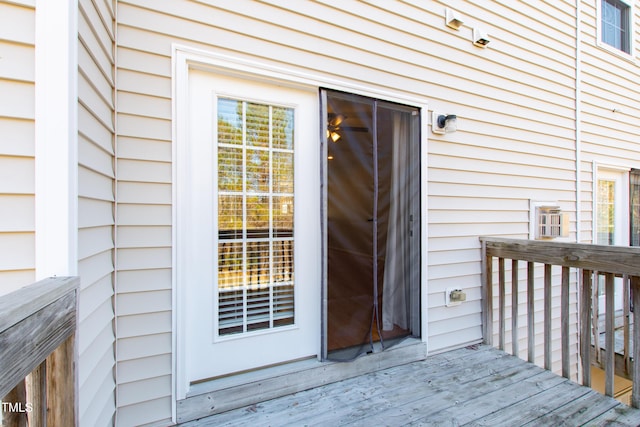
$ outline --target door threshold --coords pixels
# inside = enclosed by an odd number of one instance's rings
[[[187,398],[205,393],[226,389],[245,384],[264,380],[277,376],[287,375],[313,368],[321,363],[315,355],[310,357],[249,370],[197,381],[191,384],[187,394]]]
[[[223,377],[192,385],[185,399],[177,400],[177,422],[181,423],[264,401],[361,375],[420,360],[425,360],[427,353],[427,345],[419,339],[408,339],[382,352],[364,355],[350,362],[322,362],[314,358],[306,359]]]

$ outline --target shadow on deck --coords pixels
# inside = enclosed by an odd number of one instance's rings
[[[640,426],[640,410],[628,407],[613,399],[544,369],[486,345],[477,345],[432,356],[423,361],[406,364],[330,384],[190,422],[182,425],[191,427],[200,426],[367,425],[439,425],[456,426],[465,424],[495,426],[556,426],[601,425]]]

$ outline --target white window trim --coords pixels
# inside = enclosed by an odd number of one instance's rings
[[[619,220],[624,228],[622,237],[619,244],[627,247],[629,243],[629,234],[628,230],[629,218],[629,173],[632,168],[628,166],[601,164],[593,161],[592,169],[594,178],[592,182],[592,243],[597,242],[597,201],[598,181],[602,173],[614,173],[626,176],[622,180],[623,188],[621,192],[622,200],[618,203],[622,205],[622,214]]]
[[[529,240],[536,240],[538,223],[537,212],[537,208],[548,206],[556,206],[560,207],[561,205],[557,200],[551,201],[529,199]],[[570,237],[566,237],[558,236],[553,239],[554,241],[559,242],[568,242],[572,241]],[[569,234],[571,231],[569,228]]]
[[[635,10],[633,2],[630,0],[618,0],[630,7],[629,13],[630,19],[629,25],[630,37],[630,53],[627,53],[610,45],[602,40],[602,4],[603,0],[598,0],[596,5],[597,13],[597,33],[596,38],[598,47],[621,58],[636,63],[635,56]]]
[[[386,100],[420,108],[421,114],[421,193],[421,215],[424,226],[421,227],[421,315],[421,339],[425,344],[429,335],[428,328],[427,279],[428,229],[427,182],[427,167],[428,103],[426,99],[382,90],[372,86],[356,84],[324,76],[319,76],[250,60],[213,52],[179,44],[172,44],[172,110],[173,182],[177,184],[173,186],[172,201],[172,248],[172,338],[172,419],[176,423],[177,415],[177,401],[185,398],[187,393],[185,357],[180,354],[185,347],[185,326],[184,291],[177,286],[179,272],[177,267],[183,263],[179,258],[176,248],[182,245],[183,239],[177,229],[182,229],[180,222],[180,207],[178,201],[178,188],[184,180],[179,174],[176,159],[185,157],[183,142],[187,137],[188,107],[188,87],[189,69],[196,68],[213,70],[295,85],[323,87]]]

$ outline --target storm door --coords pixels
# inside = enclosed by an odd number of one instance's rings
[[[350,360],[363,353],[381,350],[407,336],[420,336],[420,160],[419,109],[360,96],[323,90],[322,97],[326,128],[325,156],[325,213],[324,241],[326,258],[325,275],[325,306],[324,357],[334,360]]]
[[[624,246],[629,245],[630,234],[629,229],[629,199],[630,195],[629,188],[629,175],[628,171],[601,169],[597,169],[596,212],[596,234],[595,243],[601,245],[619,245]],[[624,290],[622,278],[615,278],[614,305],[615,310],[623,310],[623,294]],[[605,288],[605,282],[604,277],[600,275],[598,287],[598,307],[599,313],[605,313],[606,309]]]

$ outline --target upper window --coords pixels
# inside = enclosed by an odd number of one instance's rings
[[[631,54],[632,37],[631,12],[631,5],[625,0],[601,0],[600,29],[600,38],[603,43],[627,54]]]

